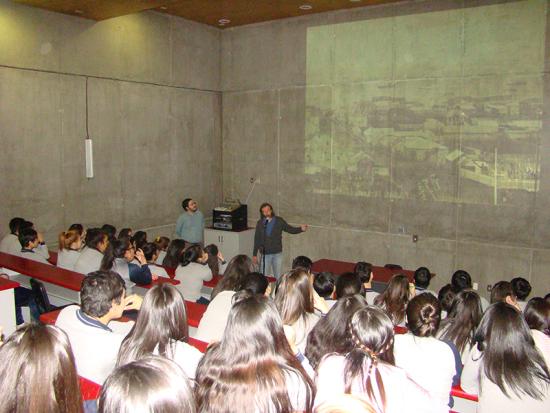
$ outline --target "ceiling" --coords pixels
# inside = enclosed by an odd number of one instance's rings
[[[154,10],[213,26],[221,28],[232,27],[260,22],[323,12],[397,2],[403,0],[13,0],[15,2],[48,10],[95,20],[102,20],[147,10]]]

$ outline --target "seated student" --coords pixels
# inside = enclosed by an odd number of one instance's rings
[[[254,271],[254,266],[251,258],[246,255],[241,254],[234,257],[228,264],[223,277],[214,288],[211,294],[211,299],[214,299],[223,292],[227,292],[224,294],[227,298],[230,294],[232,296],[231,292],[236,292],[244,282],[248,274]]]
[[[517,303],[522,311],[524,310],[527,304],[527,298],[530,293],[532,288],[529,282],[524,278],[520,277],[516,277],[511,280],[511,284],[513,292],[517,299]]]
[[[447,318],[441,322],[440,328],[436,337],[446,342],[452,342],[461,355],[463,365],[472,348],[474,335],[483,315],[479,295],[473,290],[462,290],[456,297],[452,305]]]
[[[204,281],[210,281],[212,278],[212,273],[207,264],[208,256],[204,251],[200,245],[192,245],[183,252],[180,263],[175,272],[175,279],[181,282],[176,287],[183,295],[186,300],[203,304],[208,304],[209,300],[201,296],[201,291]]]
[[[451,286],[454,293],[457,294],[461,291],[465,289],[472,289],[473,287],[472,281],[471,277],[469,273],[463,270],[458,270],[452,275],[451,282]],[[480,298],[483,311],[485,311],[489,306],[489,301],[484,297],[480,295]]]
[[[136,250],[140,249],[148,242],[147,239],[147,233],[144,231],[136,231],[132,237],[131,240]]]
[[[199,340],[209,343],[221,340],[234,299],[236,291],[232,290],[229,290],[221,292],[211,301],[201,319],[195,337]],[[243,278],[241,284],[235,287],[235,290],[247,290],[254,294],[264,295],[269,296],[271,290],[268,279],[263,274],[256,272],[252,272]]]
[[[427,390],[439,407],[437,410],[442,413],[448,413],[450,400],[449,395],[453,384],[458,384],[461,365],[460,356],[453,345],[439,340],[434,337],[439,327],[440,321],[440,308],[438,300],[431,293],[424,293],[413,298],[407,305],[407,325],[409,333],[396,335],[394,347],[395,365],[404,369],[410,378]]]
[[[372,264],[367,262],[360,261],[355,264],[354,271],[360,278],[362,283],[365,290],[365,297],[367,301],[370,305],[374,305],[374,300],[378,294],[377,292],[372,289],[373,273],[373,268]]]
[[[186,242],[181,239],[173,239],[170,243],[167,249],[165,257],[162,262],[162,266],[175,269],[177,268],[181,260],[184,251],[186,246]]]
[[[48,265],[51,265],[43,255],[36,251],[36,250],[40,243],[39,237],[37,232],[33,229],[31,227],[20,230],[18,237],[21,246],[19,256]]]
[[[83,245],[84,243],[86,232],[82,224],[78,223],[74,223],[69,226],[68,231],[76,231],[79,235],[81,238]]]
[[[357,294],[340,298],[330,310],[325,317],[322,317],[309,334],[305,351],[305,355],[314,369],[318,367],[322,359],[325,355],[335,353],[344,355],[351,351],[353,344],[349,339],[348,328],[349,324],[354,313],[368,305],[365,299],[361,295]]]
[[[329,312],[325,302],[314,292],[309,273],[300,267],[285,274],[281,278],[281,282],[275,296],[275,303],[278,309],[284,324],[294,328],[296,335],[296,347],[303,353],[305,349],[308,335],[320,318],[314,311],[317,306],[324,313]]]
[[[351,272],[347,272],[342,274],[336,278],[335,293],[335,297],[337,300],[344,297],[353,295],[358,294],[364,296],[365,292],[363,285],[360,278],[358,274]]]
[[[512,286],[510,282],[506,281],[501,281],[494,284],[491,290],[491,299],[490,303],[493,304],[497,302],[504,302],[516,308],[521,311],[516,298],[513,292]]]
[[[20,328],[12,334],[0,348],[0,389],[2,396],[0,400],[0,412],[40,412],[81,413],[83,409],[80,387],[71,346],[66,334],[59,328],[53,326],[30,323]]]
[[[119,239],[123,238],[132,239],[133,235],[133,230],[130,228],[124,228],[119,231],[118,236],[117,238]]]
[[[154,354],[158,354],[176,362],[189,378],[194,379],[197,366],[202,356],[202,352],[186,343],[189,337],[186,311],[184,300],[180,292],[172,284],[158,284],[149,290],[143,300],[136,323],[121,344],[117,362],[118,367]]]
[[[292,269],[296,269],[296,268],[300,267],[304,269],[308,272],[311,272],[311,267],[312,269],[313,264],[312,260],[309,257],[305,256],[298,256],[293,259],[292,264]]]
[[[315,401],[316,406],[345,393],[359,396],[370,403],[376,408],[376,412],[395,413],[409,412],[414,413],[423,413],[436,411],[434,402],[427,392],[408,377],[404,370],[394,366],[393,343],[394,333],[392,320],[380,309],[372,305],[355,312],[349,324],[347,341],[352,345],[350,351],[346,354],[335,354],[327,355],[321,362],[317,370],[316,383],[317,389]]]
[[[14,255],[18,255],[21,250],[21,246],[18,237],[19,231],[21,224],[25,223],[25,219],[19,217],[15,217],[10,220],[9,225],[10,233],[4,236],[0,242],[0,252],[6,253]]]
[[[81,235],[77,231],[71,230],[70,230],[59,233],[59,248],[57,262],[57,267],[69,270],[74,271],[76,263],[81,253],[82,242]]]
[[[233,306],[221,342],[210,345],[199,365],[196,378],[196,392],[197,410],[204,413],[225,411],[244,412],[304,412],[311,413],[314,394],[313,383],[293,352],[286,338],[281,318],[273,302],[265,296],[239,293],[241,295]]]
[[[133,249],[135,248],[128,239],[122,239],[120,240],[115,240],[110,244],[105,252],[101,265],[101,270],[104,271],[112,270],[121,275],[125,282],[127,290],[130,290],[135,284],[144,285],[150,284],[154,280],[159,278],[152,275],[142,251]],[[135,257],[141,265],[132,263]]]
[[[168,237],[162,236],[157,236],[154,241],[154,242],[157,246],[159,252],[159,256],[157,257],[156,264],[162,266],[164,258],[165,258],[167,249],[170,243],[170,239]]]
[[[99,413],[122,413],[145,412],[181,413],[194,413],[196,409],[190,381],[176,363],[163,357],[157,356],[150,356],[117,368],[108,378],[102,388],[98,405]]]
[[[76,260],[74,271],[84,274],[87,274],[96,271],[100,269],[105,250],[106,250],[109,244],[108,236],[99,228],[92,228],[87,231],[85,238],[85,242],[86,248],[82,251],[80,257]]]
[[[547,413],[550,409],[550,354],[537,347],[527,324],[517,309],[503,302],[498,302],[488,307],[474,336],[476,345],[464,366],[460,386],[468,393],[479,395],[478,412],[514,412]]]
[[[212,272],[213,276],[217,276],[224,273],[226,266],[226,262],[218,248],[215,244],[209,244],[203,249],[208,255],[208,259],[207,264]]]
[[[437,297],[436,293],[428,289],[431,279],[431,274],[428,268],[424,267],[420,267],[415,270],[414,276],[415,292],[416,296],[417,295],[427,292]]]
[[[169,278],[168,274],[163,267],[156,264],[157,259],[159,253],[157,245],[154,243],[146,243],[141,248],[144,256],[147,262],[149,269],[154,276],[160,277],[164,277]]]
[[[104,224],[101,228],[101,229],[108,237],[110,242],[114,241],[116,239],[116,235],[117,231],[116,232],[116,227],[110,224]]]
[[[120,318],[124,310],[139,310],[142,301],[141,297],[134,295],[126,297],[124,280],[116,273],[112,271],[98,271],[90,274],[83,279],[80,291],[81,306],[73,305],[63,308],[59,314],[55,325],[64,330],[69,338],[74,353],[78,374],[96,383],[101,385],[115,366],[120,345],[123,340],[133,326],[133,322],[121,322],[113,321]]]
[[[313,275],[313,287],[316,292],[320,297],[324,299],[329,309],[335,305],[336,301],[333,297],[335,293],[335,284],[332,272],[322,272]]]
[[[550,302],[545,301],[542,297],[534,297],[528,302],[523,314],[524,318],[530,329],[537,348],[539,348],[543,354],[550,354]]]
[[[400,326],[405,326],[406,319],[405,318],[405,311],[410,295],[409,284],[407,276],[398,274],[393,276],[388,284],[385,291],[381,294],[377,296],[374,302],[375,305],[381,307],[388,315],[395,325]]]
[[[445,319],[448,315],[451,310],[452,306],[457,294],[453,290],[452,284],[447,284],[441,288],[438,293],[438,300],[440,304],[442,311],[441,319]]]

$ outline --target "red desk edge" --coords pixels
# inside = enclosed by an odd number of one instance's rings
[[[0,291],[8,290],[10,289],[14,289],[20,286],[20,284],[14,281],[1,277],[0,278]]]

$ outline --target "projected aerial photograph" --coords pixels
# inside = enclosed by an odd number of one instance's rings
[[[395,76],[395,61],[388,65],[387,81],[334,81],[323,88],[330,88],[330,99],[319,99],[320,94],[317,87],[309,87],[306,93],[306,152],[305,172],[314,181],[325,181],[328,175],[332,182],[332,194],[448,202],[486,203],[495,205],[508,202],[523,194],[538,192],[540,167],[538,148],[541,136],[543,107],[542,84],[543,58],[533,60],[526,75],[500,74],[489,76],[461,72],[459,76],[411,79]],[[347,33],[357,34],[358,30],[370,30],[357,25],[373,25],[371,21],[343,23],[344,29],[328,26],[317,28],[308,39],[308,69],[317,70],[325,56],[319,54],[315,38],[327,40],[326,29],[342,37]],[[524,2],[526,9],[523,16],[505,4],[472,9],[472,22],[479,15],[496,15],[500,23],[506,25],[506,20],[533,19],[541,5],[540,1]],[[491,37],[480,53],[510,47],[522,47],[522,38],[510,43],[509,34]],[[401,23],[414,18],[414,27],[429,27],[430,16],[426,14],[400,17]],[[387,18],[376,21],[376,29],[391,31],[396,19]],[[539,40],[544,44],[544,19],[536,29]],[[446,61],[456,63],[442,52],[438,60],[444,72]],[[411,60],[423,62],[431,60],[417,55],[423,51],[412,51]],[[438,27],[443,37],[450,36],[448,27]],[[357,53],[349,53],[349,60],[362,59]],[[346,42],[336,37],[333,47]],[[378,68],[385,63],[372,61],[372,67]],[[450,10],[450,19],[460,21],[461,16],[453,16]],[[371,66],[369,61],[363,63],[367,72]],[[524,42],[532,42],[532,34]],[[532,53],[543,53],[535,48]],[[462,190],[457,190],[458,179]],[[362,41],[370,42],[366,35]]]

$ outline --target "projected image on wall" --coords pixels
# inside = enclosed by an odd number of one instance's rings
[[[539,171],[538,150],[542,126],[544,51],[546,2],[537,0],[375,19],[309,28],[307,40],[306,150],[306,172],[313,182],[331,180],[332,194],[431,201],[497,204],[518,202],[524,195],[538,191]]]

